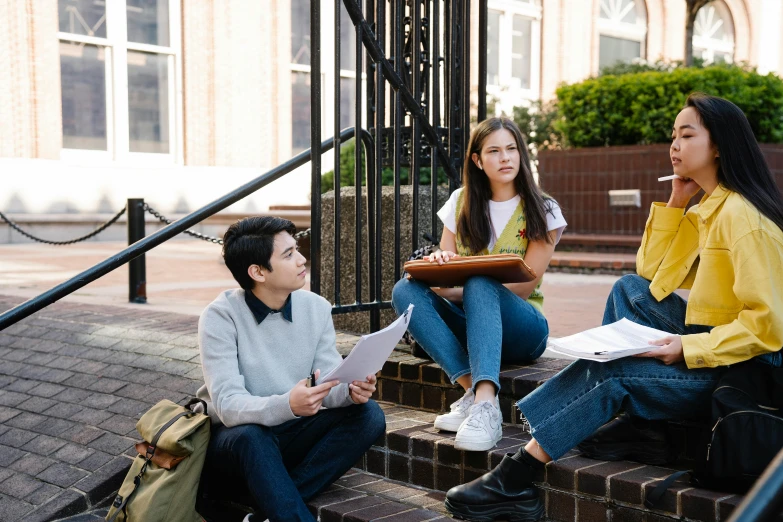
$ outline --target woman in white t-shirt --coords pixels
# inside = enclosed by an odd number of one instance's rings
[[[394,286],[392,304],[399,314],[413,302],[415,309],[409,329],[414,338],[441,367],[452,381],[461,385],[467,393],[452,405],[450,413],[438,416],[434,424],[437,429],[456,432],[455,448],[480,452],[494,447],[502,435],[502,418],[497,397],[501,362],[517,364],[534,360],[544,351],[549,330],[543,311],[543,296],[538,288],[566,223],[556,202],[540,191],[533,178],[526,146],[520,130],[512,120],[505,118],[490,118],[480,123],[471,135],[463,171],[463,188],[456,190],[438,214],[444,226],[439,249],[428,258],[431,263],[444,264],[458,256],[514,253],[523,257],[539,276],[534,282],[501,284],[488,276],[471,277],[462,288],[432,289],[420,282],[403,278]]]

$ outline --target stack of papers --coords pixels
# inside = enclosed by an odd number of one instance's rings
[[[336,380],[342,383],[349,383],[353,381],[365,381],[368,375],[376,374],[382,367],[404,334],[410,321],[414,306],[410,304],[406,311],[396,320],[385,328],[372,334],[362,336],[350,353],[341,364],[327,374],[320,377],[316,384]]]
[[[654,350],[659,347],[649,345],[648,342],[657,340],[673,334],[638,324],[624,318],[619,321],[569,336],[560,338],[549,338],[547,346],[548,350],[554,355],[564,355],[570,358],[583,359],[601,362],[609,361]]]

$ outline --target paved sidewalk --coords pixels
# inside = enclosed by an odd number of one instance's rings
[[[220,246],[196,240],[172,240],[146,254],[148,304],[142,305],[128,304],[128,269],[126,265],[89,284],[67,298],[66,302],[117,306],[132,310],[161,311],[196,315],[224,289],[237,286],[220,255]],[[63,247],[55,247],[37,244],[0,245],[0,294],[31,298],[77,274],[123,249],[126,245],[119,242],[89,242]],[[545,308],[553,336],[567,335],[600,323],[606,298],[617,275],[585,275],[552,272],[546,274],[542,288],[545,295]]]
[[[221,290],[235,285],[221,259],[219,246],[187,240],[164,245],[147,254],[148,305],[127,304],[127,270],[125,266],[0,333],[0,521],[46,521],[89,510],[113,492],[128,468],[136,439],[135,423],[142,413],[163,397],[177,402],[194,393],[201,381],[196,333],[198,314]],[[57,248],[38,245],[0,245],[0,312],[10,308],[113,254],[124,246],[117,243],[91,243]],[[546,276],[543,288],[552,336],[566,335],[600,323],[605,299],[616,277],[553,273]],[[354,345],[355,336],[338,334],[338,348],[345,353]]]

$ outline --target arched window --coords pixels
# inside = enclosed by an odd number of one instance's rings
[[[700,9],[694,22],[694,33],[692,41],[693,47],[693,55],[701,58],[707,63],[723,62],[728,63],[733,62],[734,48],[734,31],[731,14],[725,3],[721,1],[715,1]]]
[[[644,57],[646,53],[645,45],[647,30],[646,11],[643,0],[600,0],[600,9],[598,22],[599,36],[599,70],[605,67],[613,65],[618,62],[628,62]]]

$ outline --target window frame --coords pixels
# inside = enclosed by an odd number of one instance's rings
[[[696,33],[695,26],[692,41],[692,47],[694,56],[698,55],[705,60],[705,64],[712,64],[715,60],[715,53],[727,54],[730,58],[729,63],[733,63],[735,54],[736,44],[734,25],[734,21],[729,8],[723,1],[715,1],[702,7],[697,14],[697,19],[700,12],[705,9],[713,9],[724,24],[725,30],[730,38],[730,42],[711,38],[704,38]]]
[[[541,63],[541,25],[543,14],[543,9],[539,1],[511,0],[488,0],[488,10],[500,12],[499,25],[499,47],[498,54],[500,85],[486,83],[487,94],[497,98],[496,113],[502,113],[511,114],[515,106],[540,99]],[[514,16],[521,16],[531,20],[530,71],[530,88],[512,87],[513,22]]]
[[[61,148],[60,158],[71,163],[105,163],[150,166],[183,164],[184,153],[182,90],[182,48],[181,5],[180,0],[168,0],[169,18],[169,47],[127,41],[127,25],[126,2],[106,1],[106,38],[57,31],[58,42],[96,45],[104,48],[105,68],[107,150],[96,150]],[[128,53],[133,51],[167,56],[169,152],[165,153],[143,152],[130,152],[129,124]]]
[[[322,94],[321,103],[321,135],[324,140],[334,136],[335,113],[333,101],[335,96],[335,76],[334,72],[335,58],[335,53],[325,50],[324,42],[330,44],[335,41],[334,14],[334,2],[330,0],[320,0],[321,16],[321,90]],[[294,63],[289,51],[288,55],[289,73],[299,72],[311,74],[311,64]],[[361,92],[354,95],[362,95],[362,127],[366,125],[366,88],[366,73],[362,70],[361,75],[362,83]],[[339,74],[341,79],[355,80],[357,72],[353,70],[341,68]],[[288,143],[291,156],[300,153],[294,150],[292,125],[284,143]],[[323,154],[322,165],[331,165],[333,151]],[[293,113],[293,106],[292,97],[289,92],[290,106],[287,113],[290,119]],[[290,49],[291,35],[290,25],[285,29],[289,36],[287,40]],[[341,25],[346,19],[351,22],[346,13],[341,13]],[[366,66],[366,56],[362,63]]]
[[[599,73],[601,69],[600,60],[600,37],[605,36],[640,43],[640,54],[639,59],[646,59],[647,55],[647,36],[649,31],[645,0],[632,0],[634,4],[637,14],[637,19],[641,19],[643,23],[632,24],[618,20],[603,18],[601,15],[603,8],[609,0],[599,0],[598,5],[597,21],[596,25],[598,30],[597,43],[596,67],[595,74]]]

